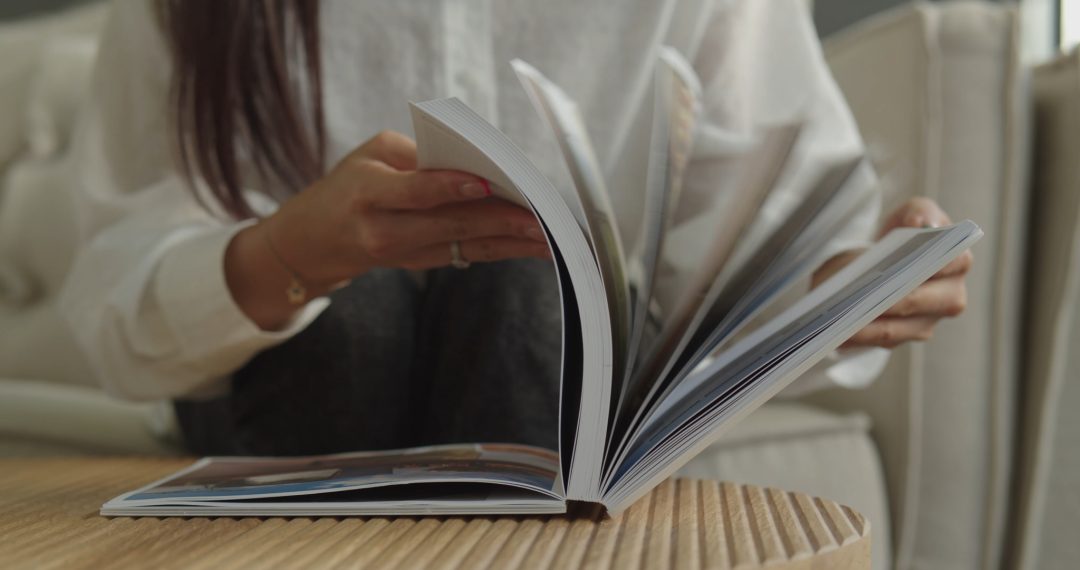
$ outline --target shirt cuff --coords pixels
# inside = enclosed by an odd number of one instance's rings
[[[329,299],[323,297],[309,301],[283,330],[267,331],[260,328],[237,306],[226,281],[224,267],[225,251],[235,234],[253,223],[249,222],[217,228],[208,228],[171,245],[157,272],[155,290],[159,307],[186,360],[200,363],[206,373],[216,376],[228,376],[258,352],[287,340],[305,328],[329,305]]]

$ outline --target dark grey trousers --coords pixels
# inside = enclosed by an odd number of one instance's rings
[[[209,401],[176,401],[174,406],[189,450],[200,455],[294,455],[382,449],[453,442],[515,442],[556,448],[562,335],[560,301],[553,264],[536,259],[475,265],[467,270],[443,269],[431,271],[422,290],[404,270],[376,270],[356,279],[348,286],[333,293],[331,306],[304,331],[284,343],[259,354],[233,376],[230,395]]]

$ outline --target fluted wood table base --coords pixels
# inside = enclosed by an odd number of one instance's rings
[[[0,566],[7,568],[250,568],[254,567],[501,568],[697,568],[870,569],[870,526],[858,512],[831,501],[773,489],[697,480],[669,480],[618,517],[598,519],[581,514],[536,517],[334,518],[107,518],[97,515],[103,501],[164,476],[191,462],[177,459],[6,459],[0,460]]]

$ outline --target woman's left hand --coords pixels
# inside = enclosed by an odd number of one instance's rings
[[[974,259],[970,251],[966,251],[940,271],[847,341],[841,348],[862,347],[879,347],[892,348],[909,341],[924,341],[930,339],[938,320],[947,317],[955,317],[964,311],[967,301],[965,279]],[[919,197],[910,200],[892,212],[883,225],[880,235],[884,235],[893,229],[901,227],[940,227],[951,223],[950,219],[934,201],[927,198]],[[812,284],[816,286],[851,262],[862,251],[850,251],[836,255],[821,266],[813,275]]]

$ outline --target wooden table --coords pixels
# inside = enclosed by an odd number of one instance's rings
[[[828,500],[771,489],[698,480],[668,481],[618,517],[597,520],[583,516],[436,518],[107,518],[97,515],[103,501],[157,479],[191,462],[183,459],[4,459],[0,460],[0,568],[261,568],[265,567],[534,568],[734,568],[867,569],[871,566],[869,524],[858,512]]]

